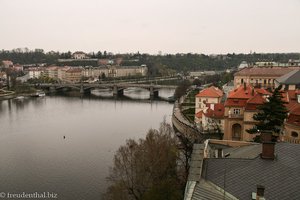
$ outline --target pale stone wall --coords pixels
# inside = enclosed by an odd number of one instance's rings
[[[206,108],[206,103],[214,104],[219,103],[220,103],[221,98],[220,100],[220,98],[206,97],[196,97],[195,100],[195,113],[197,113],[202,110],[205,110]],[[205,104],[204,102],[205,100]]]
[[[274,80],[279,77],[275,76],[246,76],[236,75],[234,78],[234,88],[237,88],[245,83],[254,86],[258,84],[262,86],[260,87],[267,88],[269,87],[274,88],[275,86]]]
[[[250,122],[254,122],[256,120],[253,119],[253,115],[257,113],[258,112],[253,112],[245,111],[244,114],[244,121]]]

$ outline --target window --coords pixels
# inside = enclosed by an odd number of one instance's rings
[[[296,138],[297,136],[298,138],[298,133],[294,131],[292,131],[291,134],[291,136]]]
[[[233,114],[236,115],[240,115],[240,109],[233,109]]]
[[[241,79],[241,83],[244,83],[244,81],[245,80]]]

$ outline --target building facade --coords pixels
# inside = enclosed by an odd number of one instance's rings
[[[207,111],[209,108],[211,113],[212,110],[214,113],[214,108],[217,104],[221,103],[221,100],[224,94],[223,91],[216,87],[212,86],[211,87],[201,90],[195,97],[195,123],[199,126],[203,128],[207,128],[212,127],[206,123],[210,120],[203,114],[208,112]]]
[[[224,139],[231,140],[236,140],[251,141],[255,136],[254,134],[250,134],[246,131],[253,127],[257,122],[253,119],[253,115],[258,112],[258,106],[263,104],[270,93],[263,89],[257,89],[250,85],[243,84],[245,85],[240,86],[229,93],[229,95],[225,102],[225,109],[224,116],[225,120],[224,127]]]
[[[248,85],[251,85],[255,87],[268,88],[274,89],[275,85],[275,79],[276,79],[296,69],[300,69],[300,67],[296,66],[291,66],[289,67],[252,67],[244,68],[234,74],[234,88],[237,88],[245,83]]]

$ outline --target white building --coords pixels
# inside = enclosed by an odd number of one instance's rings
[[[75,59],[87,59],[88,58],[87,54],[81,51],[76,51],[78,52],[75,52],[72,54],[72,58]]]
[[[44,71],[43,69],[39,68],[29,68],[28,73],[29,75],[29,79],[40,78],[42,75]]]

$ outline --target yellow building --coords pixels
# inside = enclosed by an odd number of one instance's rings
[[[229,95],[225,103],[225,110],[224,117],[225,121],[224,134],[224,139],[229,140],[237,140],[250,141],[256,136],[248,133],[247,130],[252,128],[257,122],[253,119],[253,115],[258,112],[257,107],[265,102],[266,97],[271,94],[263,89],[257,89],[249,85],[244,84],[243,86],[240,86],[229,93]]]
[[[276,79],[296,69],[300,69],[299,65],[296,67],[252,67],[244,68],[234,74],[234,88],[237,88],[245,83],[245,84],[254,86],[255,87],[270,88],[274,88],[275,86],[275,79]]]

